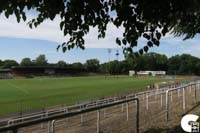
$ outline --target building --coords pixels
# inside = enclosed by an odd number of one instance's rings
[[[141,71],[137,72],[137,75],[140,76],[145,76],[143,77],[150,76],[159,76],[166,75],[166,71]]]
[[[134,70],[130,70],[129,72],[129,76],[131,76],[131,77],[135,75],[135,71]]]
[[[11,79],[13,77],[12,74],[12,70],[10,69],[0,69],[0,79]]]
[[[28,77],[43,76],[52,76],[54,77],[57,76],[55,77],[59,76],[57,77],[64,76],[74,76],[79,75],[84,72],[85,72],[84,69],[79,69],[64,67],[48,66],[15,66],[17,67],[12,67],[12,75],[15,77],[25,77],[30,78]]]

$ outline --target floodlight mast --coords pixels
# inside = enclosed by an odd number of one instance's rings
[[[117,48],[116,54],[115,54],[117,58],[117,61],[119,61],[119,52]]]
[[[108,48],[108,60],[110,63],[110,55],[112,51],[112,49],[110,48]]]
[[[117,61],[117,67],[119,64],[119,52],[117,47],[116,54],[115,53]],[[118,76],[117,75],[117,77],[118,77]]]
[[[110,49],[109,47],[107,53],[108,51],[108,60],[109,66],[108,71],[110,75],[110,55],[112,51],[111,47]]]

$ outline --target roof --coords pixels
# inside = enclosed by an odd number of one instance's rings
[[[49,66],[18,66],[16,67],[12,67],[12,71],[15,72],[37,72],[35,71],[40,72],[44,72],[46,70],[63,71],[68,72],[81,72],[86,70],[84,68],[80,68],[66,67]]]
[[[11,72],[13,70],[9,69],[0,69],[0,72]]]
[[[161,74],[165,75],[166,73],[166,71],[140,71],[136,73],[138,74],[142,74],[146,75],[150,73],[155,74]]]
[[[64,67],[52,66],[13,66],[12,69],[28,69],[26,68],[31,69],[33,68],[34,69],[40,68],[38,69],[65,69],[68,67]]]

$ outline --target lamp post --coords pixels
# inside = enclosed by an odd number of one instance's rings
[[[112,51],[111,47],[110,49],[109,47],[107,53],[108,51],[108,64],[109,62],[108,71],[110,75],[110,55]]]

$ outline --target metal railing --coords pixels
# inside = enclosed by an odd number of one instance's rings
[[[121,104],[126,103],[133,101],[136,101],[137,106],[136,117],[136,132],[139,133],[139,98],[130,98],[132,99],[121,100],[115,101],[111,103],[106,103],[108,104],[101,105],[94,107],[84,109],[77,111],[66,113],[58,114],[44,118],[40,118],[33,120],[23,122],[11,125],[9,125],[5,127],[0,128],[0,132],[8,131],[12,131],[13,133],[17,133],[20,128],[22,128],[37,124],[41,124],[40,123],[52,121],[52,133],[54,132],[54,124],[57,119],[73,117],[74,116],[94,111],[98,111],[97,118],[97,133],[99,133],[99,125],[100,121],[99,116],[99,111],[102,109],[110,107]]]
[[[182,93],[183,97],[183,103],[182,108],[183,106],[183,110],[185,113],[186,105],[185,90],[187,88],[191,87],[190,90],[194,85],[194,91],[195,89],[194,93],[195,91],[195,100],[196,102],[196,98],[197,94],[196,96],[197,87],[197,85],[199,90],[199,85],[200,83],[198,82],[194,83],[190,83],[186,85],[181,86],[174,89],[172,89],[166,90],[166,120],[168,123],[169,119],[169,93],[174,91],[178,91],[178,94],[180,93],[179,90],[183,89],[182,90],[183,94]],[[172,97],[172,94],[171,95]]]
[[[40,118],[52,116],[52,115],[61,113],[66,112],[72,112],[77,110],[86,108],[95,107],[99,105],[102,105],[124,99],[124,100],[126,99],[135,98],[136,96],[139,97],[143,95],[153,94],[162,91],[164,91],[170,88],[162,88],[164,89],[157,90],[153,90],[142,92],[130,94],[126,96],[122,97],[114,97],[103,99],[98,100],[94,101],[86,102],[82,104],[78,104],[71,106],[67,106],[51,109],[40,111],[35,113],[31,113],[29,114],[23,115],[16,117],[9,118],[9,120],[3,121],[6,125],[4,126],[14,124],[18,122],[25,121],[27,120]],[[122,111],[123,109],[123,103],[122,105]]]

